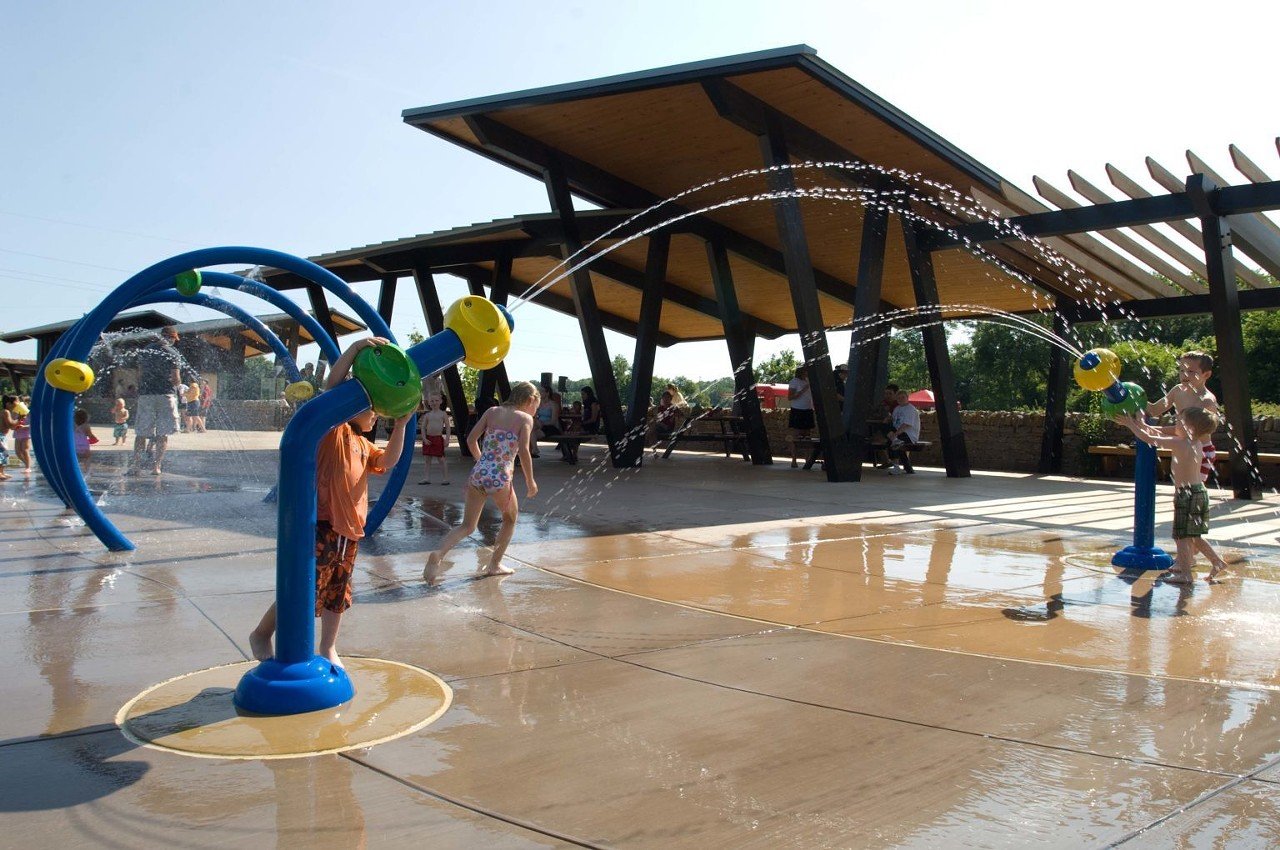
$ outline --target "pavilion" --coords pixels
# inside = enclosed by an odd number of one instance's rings
[[[456,274],[499,304],[527,290],[596,239],[589,253],[612,249],[534,295],[536,303],[577,316],[615,465],[637,465],[641,447],[622,438],[645,415],[656,345],[724,338],[734,368],[754,464],[772,462],[756,396],[750,390],[754,340],[799,332],[814,391],[818,428],[831,481],[858,480],[866,436],[854,424],[866,419],[887,368],[888,345],[877,339],[886,324],[921,325],[947,475],[967,476],[969,467],[942,322],[994,309],[1019,314],[1051,312],[1058,329],[1107,317],[1147,317],[1212,312],[1228,423],[1244,451],[1233,453],[1232,481],[1237,497],[1256,498],[1260,490],[1238,311],[1280,306],[1280,291],[1270,279],[1235,264],[1233,244],[1274,275],[1280,268],[1280,238],[1259,211],[1280,208],[1280,183],[1254,177],[1251,185],[1219,188],[1204,168],[1160,196],[1130,189],[1130,200],[1044,207],[945,140],[818,58],[813,48],[797,46],[590,81],[406,110],[404,122],[545,182],[551,210],[313,257],[347,281],[382,281],[378,311],[389,317],[400,277],[414,279],[431,332],[443,327],[434,274]],[[1118,228],[1131,228],[1153,242],[1151,223],[1199,224],[1204,248],[1203,272],[1190,273],[1144,259],[1156,274],[1107,247],[1091,231],[1115,242]],[[1053,349],[1041,471],[1059,470],[1069,357]],[[825,329],[856,320],[845,408],[838,408]],[[633,399],[619,398],[602,329],[635,336]],[[456,369],[445,372],[454,411],[467,411]],[[1065,256],[1089,281],[1066,274],[1035,240]],[[481,396],[506,383],[500,368],[482,376]],[[283,289],[307,284],[279,272],[267,280]],[[946,205],[927,203],[922,195],[943,185]],[[308,286],[315,310],[326,313],[323,290]],[[691,187],[739,172],[741,176],[686,194]],[[602,209],[575,211],[574,195]],[[735,203],[737,197],[766,195],[769,202]],[[642,228],[671,222],[637,238]]]

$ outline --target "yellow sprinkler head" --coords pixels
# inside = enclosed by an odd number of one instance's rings
[[[291,403],[298,404],[305,402],[314,396],[315,392],[315,387],[308,381],[303,380],[301,381],[293,382],[286,386],[284,393],[285,399]]]
[[[92,368],[84,363],[63,358],[59,358],[50,362],[45,368],[45,379],[52,386],[57,389],[79,394],[86,391],[92,387],[96,378]]]
[[[1073,371],[1076,382],[1084,389],[1092,391],[1101,391],[1106,389],[1118,380],[1121,370],[1121,362],[1117,355],[1109,349],[1103,348],[1089,350],[1083,359],[1089,359],[1090,355],[1095,355],[1099,363],[1091,369],[1083,367],[1080,362],[1075,363]]]
[[[444,318],[444,325],[458,336],[463,345],[465,356],[463,361],[467,366],[481,370],[491,369],[501,363],[510,348],[511,327],[503,311],[486,298],[472,295],[459,299],[449,309]]]

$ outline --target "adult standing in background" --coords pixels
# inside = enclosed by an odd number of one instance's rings
[[[792,468],[798,467],[796,439],[807,439],[815,425],[812,394],[810,384],[807,377],[808,371],[806,366],[800,365],[796,370],[793,378],[788,385],[788,398],[790,402],[788,425],[792,432]]]
[[[126,474],[133,475],[141,474],[141,469],[149,441],[153,453],[151,473],[160,476],[169,435],[178,431],[178,415],[176,389],[181,383],[180,368],[181,356],[174,345],[179,337],[175,328],[167,326],[162,329],[158,338],[136,352],[136,360],[139,374],[137,414],[135,423],[136,433],[134,451]]]

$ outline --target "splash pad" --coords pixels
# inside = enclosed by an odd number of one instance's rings
[[[345,670],[316,655],[313,617],[315,598],[316,455],[319,442],[330,430],[371,407],[383,415],[399,416],[412,410],[408,403],[420,388],[420,374],[430,375],[461,361],[484,368],[500,362],[509,348],[512,320],[504,309],[474,295],[459,300],[449,311],[444,331],[403,352],[390,346],[364,360],[351,379],[300,406],[281,438],[276,561],[278,618],[276,655],[245,673],[235,691],[236,708],[263,715],[297,714],[335,707],[351,700],[356,691]],[[36,378],[32,427],[40,470],[63,503],[76,511],[107,548],[123,552],[135,548],[96,505],[76,460],[73,433],[75,395],[92,387],[92,370],[84,363],[95,341],[118,312],[138,304],[179,301],[212,307],[246,321],[284,357],[295,385],[301,378],[279,339],[239,308],[203,294],[202,288],[209,283],[243,289],[244,279],[198,270],[202,267],[232,263],[266,265],[289,271],[328,290],[349,305],[376,335],[395,340],[383,318],[331,272],[298,257],[261,248],[225,247],[189,252],[158,263],[125,282],[65,334],[51,352],[49,367]],[[365,534],[375,532],[400,494],[412,460],[412,451],[403,453],[366,521]],[[321,330],[322,350],[336,359],[337,343]],[[278,304],[260,287],[247,290]],[[416,423],[412,416],[406,428],[412,433]]]

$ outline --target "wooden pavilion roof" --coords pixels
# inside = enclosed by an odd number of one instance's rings
[[[850,161],[896,169],[954,187],[963,197],[1012,214],[1023,210],[1016,187],[818,58],[812,48],[800,46],[586,82],[408,110],[403,115],[406,123],[536,177],[554,162],[563,168],[573,193],[607,208],[615,225],[622,211],[643,209],[707,181],[760,167],[759,122],[766,112],[790,123],[809,144],[792,152],[792,163]],[[765,200],[699,212],[682,221],[672,241],[667,281],[687,301],[715,298],[704,243],[711,236],[726,243],[742,310],[756,318],[759,335],[771,336],[796,330],[772,204]],[[1051,305],[1059,293],[1078,298],[1030,246],[1004,244],[989,248],[999,262],[984,261],[959,248],[936,253],[934,259],[941,303],[974,303],[1019,313]],[[818,274],[823,321],[829,326],[850,321],[863,213],[858,204],[806,198],[801,201],[812,261]],[[1176,294],[1178,290],[1143,271],[1111,265],[1091,235],[1072,238],[1071,255],[1098,282],[1103,300],[1124,300]],[[913,307],[915,299],[899,224],[891,216],[882,297],[886,307]],[[716,315],[681,308],[666,299],[661,328],[668,341],[720,337],[724,332]],[[695,211],[728,199],[767,191],[764,177],[750,174],[690,195],[663,209]],[[600,307],[622,324],[637,322],[640,291],[597,272],[592,264]],[[643,275],[646,239],[638,239],[605,255],[621,274]],[[437,245],[511,240],[516,232],[470,228],[435,235]],[[556,258],[522,256],[512,261],[515,280],[528,284],[556,265]],[[849,186],[848,175],[808,168],[796,176],[801,185]],[[971,216],[917,208],[942,226],[974,220]],[[553,215],[538,223],[543,237],[558,226]],[[1036,282],[1032,287],[1010,275],[1002,265],[1018,270]],[[567,282],[550,291],[567,296]]]

